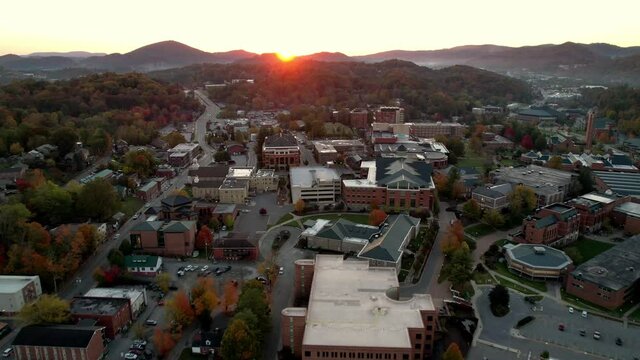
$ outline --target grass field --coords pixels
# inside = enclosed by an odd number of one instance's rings
[[[578,265],[585,262],[603,252],[613,247],[613,244],[601,242],[599,241],[586,238],[580,238],[579,240],[564,249],[563,250],[569,254],[573,252],[569,249],[575,248],[580,255],[580,259],[574,259],[574,265]]]
[[[121,212],[125,213],[127,217],[129,217],[133,216],[136,212],[140,210],[144,203],[143,201],[137,198],[133,197],[127,197],[121,204]]]
[[[545,283],[540,281],[535,281],[524,278],[517,275],[513,273],[509,270],[505,264],[501,263],[497,263],[495,271],[504,276],[509,278],[518,283],[523,284],[530,287],[538,290],[542,292],[547,292],[547,287]]]
[[[477,271],[474,271],[472,275],[473,276],[473,280],[478,284],[495,284],[495,282],[491,276],[487,273],[481,273]]]
[[[502,285],[506,287],[510,288],[526,295],[535,295],[535,292],[532,291],[526,288],[515,282],[510,281],[502,278],[497,278],[498,282]]]
[[[485,224],[479,223],[478,224],[472,225],[465,228],[465,232],[477,238],[480,237],[487,235],[493,232],[495,230],[490,226]]]
[[[293,215],[290,213],[288,213],[284,215],[276,222],[275,226],[276,225],[281,224],[290,220],[293,219]]]
[[[482,168],[486,160],[485,158],[478,156],[472,156],[466,157],[461,158],[458,159],[458,164],[457,162],[456,167],[465,167]]]

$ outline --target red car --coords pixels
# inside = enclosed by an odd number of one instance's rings
[[[561,323],[558,325],[558,330],[563,331],[565,330],[565,325]]]
[[[163,300],[159,300],[161,301],[158,301],[158,306],[163,306],[164,305],[164,301]]]

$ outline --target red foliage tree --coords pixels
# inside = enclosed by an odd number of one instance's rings
[[[509,139],[513,140],[515,137],[515,132],[512,127],[509,127],[505,128],[503,136]]]
[[[165,356],[167,354],[175,347],[176,343],[172,336],[168,331],[164,331],[157,327],[154,332],[153,340],[154,346],[160,357]]]
[[[210,230],[207,225],[202,225],[198,234],[196,238],[195,244],[195,248],[199,250],[204,250],[206,246],[207,247],[211,246],[213,238],[212,232]]]
[[[521,146],[528,150],[532,149],[534,147],[534,143],[532,138],[529,134],[525,134],[521,140]]]
[[[383,210],[379,209],[375,209],[370,212],[369,217],[369,224],[372,225],[377,226],[379,225],[386,219],[387,215]]]

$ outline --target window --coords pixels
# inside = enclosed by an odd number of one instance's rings
[[[433,326],[432,325],[428,325],[427,327],[427,331],[431,331],[433,328]]]
[[[414,359],[420,359],[420,353],[415,353],[414,355]]]
[[[428,317],[427,315],[427,321],[429,321],[429,322],[433,321],[433,316],[429,315]]]
[[[161,231],[157,233],[158,235],[158,247],[163,247],[165,246],[165,242],[164,233]]]
[[[309,351],[305,351],[305,356],[307,357],[311,356],[311,352]]]
[[[419,350],[421,348],[421,344],[420,343],[416,343],[414,346],[415,349]]]
[[[422,338],[422,334],[418,333],[417,335],[416,333],[416,338],[417,340],[421,340]]]

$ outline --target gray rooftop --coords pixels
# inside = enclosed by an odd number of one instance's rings
[[[404,240],[413,227],[419,226],[420,220],[404,214],[390,215],[386,220],[383,226],[383,233],[380,237],[376,238],[361,250],[357,257],[392,262],[397,262],[400,258],[404,250],[402,245]]]
[[[294,167],[290,169],[291,187],[313,187],[320,183],[332,182],[340,180],[340,174],[336,169],[323,167],[319,166],[313,167],[306,166],[308,167]]]
[[[591,282],[614,291],[620,290],[630,286],[640,278],[640,236],[636,235],[628,239],[622,243],[600,254],[577,267],[571,274],[576,278]]]
[[[593,175],[597,177],[612,191],[617,194],[624,195],[640,195],[640,173],[627,173],[617,172],[597,171],[593,171]]]
[[[640,217],[640,204],[632,202],[627,202],[614,207],[614,211],[620,212],[633,217]]]
[[[85,314],[108,315],[114,315],[124,306],[128,305],[130,300],[123,298],[83,297],[75,297],[70,303],[70,312],[73,314]]]
[[[568,172],[535,165],[528,165],[530,166],[514,168],[505,167],[495,170],[495,177],[502,182],[513,184],[522,184],[535,189],[536,193],[538,193],[538,189],[545,187],[556,188],[566,186],[570,184],[575,174]]]
[[[524,244],[519,244],[510,248],[506,249],[506,253],[512,260],[531,267],[540,268],[561,270],[570,265],[572,261],[563,251],[550,247],[542,245]]]

